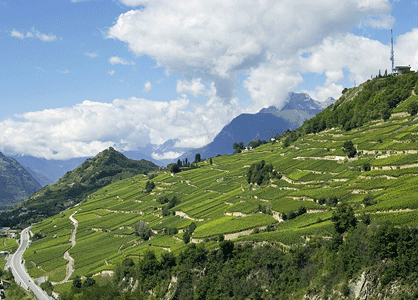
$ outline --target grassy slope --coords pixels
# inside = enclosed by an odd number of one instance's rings
[[[181,240],[182,232],[173,237],[158,233],[165,227],[186,228],[193,220],[197,225],[192,239],[199,241],[224,233],[226,237],[240,240],[265,241],[287,245],[304,242],[304,237],[316,235],[330,235],[332,208],[317,203],[311,200],[335,196],[342,202],[351,203],[358,214],[367,213],[378,223],[389,220],[397,224],[417,226],[418,222],[418,153],[418,144],[414,141],[418,133],[418,118],[409,116],[399,108],[387,122],[373,121],[362,127],[346,132],[335,129],[305,136],[283,150],[281,142],[261,146],[254,150],[233,155],[213,158],[213,165],[206,161],[199,164],[200,168],[172,175],[165,172],[153,179],[157,186],[150,195],[143,192],[147,178],[141,175],[116,182],[94,193],[89,200],[74,208],[34,225],[32,231],[46,233],[46,238],[33,242],[25,255],[28,269],[32,276],[49,275],[51,280],[61,280],[65,275],[65,261],[61,255],[72,246],[68,241],[73,227],[68,217],[77,210],[75,217],[79,223],[76,240],[78,244],[69,252],[75,260],[75,275],[94,274],[103,270],[111,269],[125,257],[136,257],[149,248],[158,254],[169,249],[175,253],[181,251],[185,245]],[[284,178],[271,180],[270,184],[259,187],[249,185],[246,181],[246,172],[250,165],[263,159],[275,168]],[[170,210],[178,212],[176,216],[162,217],[161,205],[156,200],[164,195],[171,199],[174,195],[182,202]],[[145,220],[156,233],[151,240],[144,242],[134,235],[134,229],[139,220]],[[360,153],[358,157],[348,160],[341,149],[345,140],[352,140]],[[278,222],[278,216],[296,211],[302,206],[308,209],[308,213],[286,222]],[[362,201],[367,193],[373,193],[376,204],[364,208]],[[273,215],[267,215],[256,212],[259,205],[272,207]],[[373,170],[365,172],[360,170],[363,163],[370,163]],[[275,231],[262,231],[267,225],[274,225]],[[246,235],[255,228],[260,228],[262,233]],[[215,242],[207,241],[209,247],[216,247]],[[412,97],[406,101],[416,100]]]

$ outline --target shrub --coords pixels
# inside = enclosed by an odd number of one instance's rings
[[[411,102],[408,106],[407,110],[410,115],[412,116],[417,114],[418,112],[418,104],[415,102]]]
[[[155,187],[155,183],[152,181],[147,181],[146,184],[145,189],[147,193],[150,193]]]
[[[136,232],[137,236],[141,237],[142,239],[146,241],[147,240],[151,237],[152,233],[151,229],[149,229],[145,221],[141,220],[137,225],[136,228]]]
[[[344,142],[343,146],[343,150],[347,155],[350,158],[355,156],[357,152],[352,141],[350,140],[345,142]]]
[[[371,164],[368,162],[364,163],[363,163],[362,167],[363,171],[370,171],[371,169]]]

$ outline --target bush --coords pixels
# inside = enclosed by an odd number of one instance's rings
[[[411,102],[408,106],[407,110],[410,115],[412,116],[417,114],[418,112],[418,104],[415,102]]]
[[[365,207],[370,206],[376,204],[376,201],[374,201],[374,196],[370,193],[366,195],[363,200],[363,205],[364,203]]]
[[[136,228],[136,232],[137,236],[141,237],[142,239],[146,241],[147,240],[151,237],[152,233],[151,229],[149,229],[145,221],[141,220],[137,225]]]
[[[262,162],[256,163],[251,165],[247,172],[247,182],[251,184],[251,183],[255,183],[259,185],[260,185],[269,181],[274,172],[273,173],[273,168],[272,164],[265,164],[264,160],[260,161]],[[275,177],[277,177],[277,171],[276,173]]]
[[[155,183],[152,181],[147,181],[146,184],[145,189],[147,193],[150,193],[155,187]]]
[[[352,207],[346,204],[342,204],[336,207],[338,208],[334,211],[331,219],[334,223],[335,228],[337,232],[341,234],[348,230],[348,229],[356,227],[357,220],[354,214],[354,211]]]
[[[362,169],[364,171],[370,171],[371,169],[371,164],[368,162],[364,163],[363,162]]]
[[[343,146],[343,150],[347,155],[350,158],[355,156],[357,152],[352,141],[350,140],[345,142],[344,142]]]

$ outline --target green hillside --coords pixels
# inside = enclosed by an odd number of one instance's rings
[[[72,171],[68,172],[55,183],[43,188],[29,197],[28,199],[10,211],[0,214],[0,226],[15,226],[21,224],[25,224],[50,216],[54,215],[76,204],[89,194],[111,183],[140,174],[145,174],[149,172],[158,170],[160,168],[151,162],[144,160],[138,161],[129,159],[112,148],[109,148],[96,155],[94,158],[88,159],[78,167]]]
[[[0,151],[0,209],[7,209],[26,199],[27,197],[41,189],[41,185],[33,178],[27,170],[18,163],[15,159],[4,156]]]
[[[408,112],[418,98],[411,92],[416,83],[417,73],[406,75],[372,80],[346,92],[338,102],[285,138],[279,139],[251,150],[228,156],[220,156],[199,163],[198,168],[174,174],[162,172],[152,180],[156,187],[147,190],[150,179],[141,175],[117,181],[91,194],[79,205],[34,225],[32,231],[39,239],[33,242],[25,255],[26,265],[32,277],[48,276],[50,281],[61,281],[65,278],[67,261],[62,258],[67,249],[75,262],[75,270],[71,277],[96,274],[117,269],[131,257],[136,264],[138,257],[150,258],[149,249],[165,262],[168,252],[178,257],[179,271],[185,253],[221,248],[225,255],[228,244],[218,242],[231,239],[238,245],[268,244],[289,253],[290,261],[295,263],[292,273],[279,278],[289,285],[282,286],[270,283],[269,287],[277,289],[261,295],[278,295],[282,292],[299,300],[308,290],[308,285],[329,286],[351,278],[367,264],[359,258],[350,266],[342,264],[342,271],[335,277],[333,272],[340,272],[335,266],[339,253],[350,253],[342,237],[348,240],[368,236],[377,245],[388,244],[396,248],[396,240],[377,241],[377,236],[386,236],[386,229],[377,234],[379,226],[390,220],[392,237],[399,226],[414,228],[418,227],[418,117]],[[389,115],[375,116],[380,107],[397,95],[398,91],[409,90],[408,97],[404,95],[388,108]],[[396,260],[397,253],[401,253],[405,247],[396,251],[373,248],[374,258]],[[301,261],[311,261],[312,257],[302,258],[305,250],[309,253],[318,253],[315,259],[321,262],[320,267],[309,269]],[[75,247],[67,242],[74,227],[68,217],[73,214],[78,223]],[[344,232],[356,225],[355,218],[359,228],[368,234]],[[159,287],[165,294],[171,279],[161,280]],[[57,291],[69,290],[70,282],[55,286]],[[190,238],[190,243],[200,243],[204,248],[193,248],[186,245]],[[346,221],[352,208],[354,223]],[[347,156],[351,144],[357,154]],[[234,270],[246,278],[240,271],[247,268],[243,265]],[[188,289],[180,287],[176,298],[181,299],[181,292]],[[415,230],[411,234],[410,242],[415,239]],[[85,177],[80,168],[78,178]],[[326,264],[327,259],[334,259],[332,264]],[[344,122],[346,114],[351,118]],[[351,121],[357,116],[359,121]]]

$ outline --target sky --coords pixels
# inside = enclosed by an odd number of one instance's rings
[[[390,50],[390,28],[394,34],[395,65],[409,65],[416,71],[418,66],[418,0],[192,0],[0,0],[0,151],[7,155],[21,154],[52,159],[92,156],[111,146],[119,150],[138,150],[148,144],[158,145],[175,138],[177,147],[200,147],[209,143],[224,126],[240,113],[255,113],[267,106],[283,107],[289,92],[306,92],[315,100],[323,101],[330,97],[338,98],[343,88],[357,85],[385,70],[391,71]],[[155,153],[153,158],[174,158],[182,153],[170,151],[163,155]]]

